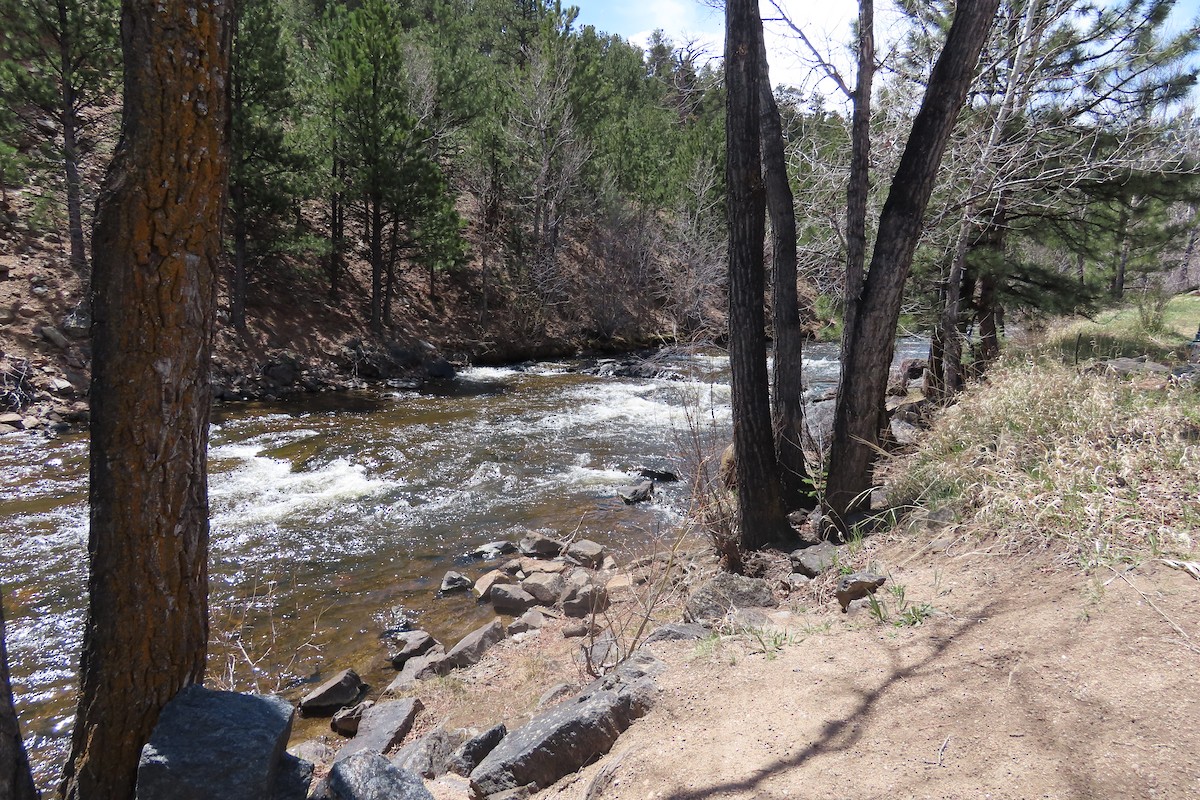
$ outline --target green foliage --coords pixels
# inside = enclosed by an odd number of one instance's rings
[[[70,116],[82,155],[96,146],[95,130],[104,117],[94,113],[113,99],[121,80],[119,31],[119,0],[0,0],[0,87],[6,120],[0,118],[0,132],[8,149],[27,153],[41,170],[61,164],[62,152],[54,140],[61,135],[64,116]]]
[[[311,166],[291,139],[289,121],[296,103],[292,88],[295,81],[290,55],[285,46],[281,16],[274,0],[245,0],[239,6],[231,60],[231,149],[230,188],[231,212],[260,251],[267,252],[281,247],[283,217],[301,197],[301,174]]]

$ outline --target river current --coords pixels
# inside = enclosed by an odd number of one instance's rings
[[[519,538],[527,529],[594,539],[608,546],[620,559],[652,549],[687,514],[688,482],[660,484],[653,503],[627,507],[616,494],[646,466],[686,474],[694,458],[696,435],[710,448],[721,448],[729,435],[728,358],[718,354],[676,352],[656,355],[654,379],[600,377],[580,372],[576,362],[547,362],[508,368],[470,368],[448,383],[389,394],[326,394],[278,404],[240,403],[214,409],[210,448],[212,654],[208,682],[235,689],[287,690],[335,669],[379,658],[378,633],[411,622],[450,642],[493,615],[466,595],[436,596],[441,577],[450,568],[475,577],[482,571],[466,554],[484,542]],[[9,435],[0,448],[0,577],[7,621],[7,642],[15,699],[39,785],[49,787],[68,743],[86,601],[87,439],[81,433],[53,440]],[[806,380],[811,392],[821,392],[837,380],[836,348],[815,344],[806,351]],[[901,340],[896,359],[924,356],[921,340]]]

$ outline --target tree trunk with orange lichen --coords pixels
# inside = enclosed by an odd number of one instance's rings
[[[228,36],[233,5],[225,0],[161,3],[148,0],[123,0],[121,29],[125,65],[124,110],[121,138],[99,203],[93,240],[93,372],[91,388],[90,536],[89,610],[81,662],[81,694],[61,794],[73,800],[121,800],[134,797],[138,759],[164,705],[184,686],[202,681],[206,655],[208,516],[206,460],[210,406],[208,368],[214,321],[223,193],[227,175],[227,122]]]

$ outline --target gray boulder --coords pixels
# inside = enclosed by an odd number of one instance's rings
[[[596,569],[603,563],[606,553],[604,547],[593,541],[585,539],[573,542],[567,547],[566,555],[584,566]]]
[[[507,632],[510,636],[542,628],[545,624],[546,620],[545,615],[541,612],[535,609],[528,610],[519,618],[507,626]]]
[[[444,663],[449,668],[462,668],[478,663],[488,648],[505,637],[504,625],[498,618],[463,637],[446,655]]]
[[[567,616],[581,618],[605,611],[609,604],[608,594],[605,588],[593,583],[588,583],[581,586],[576,584],[570,584],[562,599],[563,611]]]
[[[472,784],[478,794],[486,796],[532,784],[538,789],[544,788],[608,751],[621,733],[649,709],[644,687],[620,684],[614,688],[583,695],[575,702],[563,702],[538,715],[524,726],[508,735],[470,774]]]
[[[618,496],[622,499],[625,504],[630,505],[648,501],[652,498],[654,487],[654,482],[650,480],[644,480],[634,485],[619,488],[617,491]]]
[[[440,645],[436,645],[423,655],[412,657],[406,661],[402,670],[386,689],[386,693],[394,693],[409,687],[417,681],[427,679],[444,673],[448,668],[444,663],[446,656],[444,648]]]
[[[549,537],[537,532],[531,532],[520,540],[518,547],[521,553],[528,556],[551,558],[558,556],[563,552],[565,545],[560,540]]]
[[[368,700],[354,706],[341,709],[332,716],[330,726],[332,731],[346,737],[352,737],[357,733],[363,714],[374,705],[373,701]]]
[[[516,579],[509,574],[502,570],[496,569],[486,573],[478,579],[474,585],[473,590],[478,597],[483,600],[489,599],[491,593],[496,586],[515,583]]]
[[[304,696],[300,704],[301,713],[307,715],[322,715],[331,714],[343,707],[353,704],[368,687],[362,681],[353,669],[345,669],[333,676],[323,684]]]
[[[314,772],[314,764],[285,752],[282,757],[274,782],[270,800],[307,800]]]
[[[489,596],[497,613],[521,614],[537,604],[537,600],[519,585],[509,584],[498,584],[492,587]]]
[[[315,790],[310,800],[434,800],[433,796],[425,787],[421,778],[414,774],[396,767],[380,754],[369,752],[360,752],[335,763],[329,774]]]
[[[507,734],[507,727],[503,724],[499,724],[481,733],[477,733],[459,746],[447,761],[447,770],[456,774],[466,776],[494,749]]]
[[[398,670],[402,669],[407,661],[414,657],[426,654],[439,644],[430,634],[424,631],[409,631],[390,635],[387,640],[395,649],[389,657],[393,667]]]
[[[565,584],[561,574],[540,572],[529,576],[521,582],[521,588],[530,595],[539,603],[551,606],[555,605],[562,593]]]
[[[770,585],[766,580],[725,573],[720,573],[696,589],[686,601],[684,609],[684,620],[690,622],[698,622],[723,619],[731,611],[742,608],[773,607],[777,605]]]
[[[447,766],[454,753],[469,737],[465,729],[448,730],[440,726],[416,741],[400,749],[390,760],[393,765],[428,779],[433,779],[449,771]]]
[[[505,555],[515,553],[519,550],[514,543],[507,541],[495,541],[482,545],[471,552],[472,556],[485,560],[490,560],[497,559]]]
[[[696,640],[705,638],[711,633],[710,629],[700,623],[668,623],[652,631],[645,639],[645,644],[667,641],[681,641]]]
[[[442,580],[440,586],[440,592],[445,593],[449,593],[468,590],[473,587],[474,582],[465,576],[455,571],[447,571]]]
[[[821,542],[813,546],[793,551],[789,556],[793,571],[810,578],[814,578],[835,565],[839,556],[839,550],[835,545],[829,542]]]
[[[282,698],[215,691],[194,685],[183,688],[164,708],[147,744],[143,748],[137,770],[136,795],[137,800],[200,800],[215,797],[250,800],[272,797],[281,768],[292,769],[297,765],[283,762],[294,713],[293,706]]]
[[[382,754],[396,745],[406,736],[411,729],[417,713],[423,709],[423,705],[417,697],[408,699],[385,701],[378,703],[365,712],[360,723],[357,735],[342,748],[334,759],[335,764],[341,762],[355,754],[363,752]]]

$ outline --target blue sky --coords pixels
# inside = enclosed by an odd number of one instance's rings
[[[706,5],[700,0],[572,0],[580,10],[578,25],[593,25],[599,30],[616,34],[644,46],[651,31],[660,27],[676,42],[695,40],[702,42],[713,56],[721,54],[723,38],[723,13]],[[794,22],[804,28],[811,40],[824,52],[833,54],[834,61],[849,66],[845,45],[849,35],[849,23],[857,14],[857,0],[779,0]],[[806,86],[812,78],[809,67],[799,56],[799,47],[787,39],[781,27],[767,25],[767,38],[770,55],[772,82]],[[1172,15],[1173,24],[1180,30],[1200,14],[1200,0],[1178,0]],[[887,10],[891,4],[885,0],[876,0],[877,38],[886,38]],[[764,17],[774,16],[774,12],[769,2],[760,3]]]

